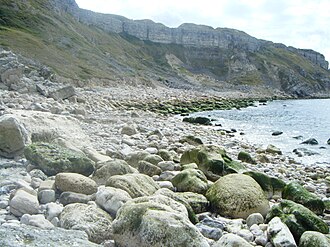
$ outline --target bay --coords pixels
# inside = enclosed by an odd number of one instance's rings
[[[320,164],[330,164],[330,146],[326,143],[330,136],[330,99],[310,99],[306,100],[281,100],[268,102],[265,106],[261,104],[254,107],[250,107],[238,110],[239,109],[200,112],[192,115],[197,116],[207,116],[216,120],[215,123],[221,124],[223,129],[235,129],[239,132],[243,132],[244,135],[236,134],[234,138],[247,142],[258,147],[266,148],[267,145],[272,144],[280,148],[285,155],[292,157],[297,161],[310,165],[315,163]],[[316,153],[313,155],[306,155],[300,157],[292,151],[295,149],[306,149],[312,153]],[[319,145],[308,145],[300,143],[310,138],[314,138],[318,141]],[[281,131],[283,134],[276,136],[271,135],[276,131]]]

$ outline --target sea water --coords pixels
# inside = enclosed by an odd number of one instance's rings
[[[250,107],[238,110],[236,109],[223,111],[223,110],[195,113],[194,116],[207,116],[216,120],[214,123],[221,124],[223,129],[235,129],[239,132],[245,133],[243,135],[236,134],[235,138],[249,143],[258,147],[266,148],[270,143],[281,149],[284,155],[290,156],[303,163],[308,164],[316,164],[314,163],[330,165],[330,145],[326,144],[330,136],[330,99],[309,99],[307,100],[281,100],[268,102],[266,105],[258,104],[254,107]],[[314,154],[299,157],[292,151],[298,148],[303,148]],[[300,143],[310,138],[314,138],[318,141],[319,145],[308,145]],[[271,134],[276,131],[280,131],[284,133],[276,137]]]

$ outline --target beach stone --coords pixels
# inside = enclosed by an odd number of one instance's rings
[[[105,185],[107,180],[112,176],[117,175],[122,175],[130,173],[138,173],[138,170],[130,166],[127,162],[123,160],[117,159],[118,160],[114,160],[103,163],[103,165],[94,172],[92,179],[99,185]]]
[[[60,215],[60,225],[62,228],[69,229],[81,230],[86,232],[89,240],[95,243],[100,243],[105,240],[112,239],[112,228],[111,230],[112,223],[112,219],[110,215],[106,212],[99,208],[93,205],[89,205],[78,203],[70,204],[64,207],[63,211]]]
[[[34,169],[30,171],[29,172],[30,176],[33,178],[38,178],[42,180],[43,181],[47,179],[47,175],[43,174],[45,173],[39,169]]]
[[[40,204],[46,204],[51,202],[55,202],[56,198],[55,191],[53,190],[40,190],[42,191],[38,191],[38,200]]]
[[[263,215],[267,214],[269,210],[269,204],[267,199],[265,196],[263,191],[257,182],[250,177],[246,175],[240,174],[230,174],[221,178],[210,187],[206,194],[207,199],[209,200],[214,211],[215,212],[221,214],[219,215],[228,216],[234,218],[247,218],[250,214],[255,213],[259,213]]]
[[[139,163],[138,169],[140,173],[142,173],[151,177],[155,175],[160,175],[162,171],[158,166],[154,165],[151,163],[147,161],[143,160],[142,159]]]
[[[72,192],[89,195],[97,192],[97,188],[98,186],[95,181],[90,178],[77,173],[58,173],[55,178],[55,184],[56,188],[63,192],[69,191]]]
[[[142,160],[149,155],[151,155],[146,151],[138,151],[136,152],[132,152],[128,154],[125,158],[125,161],[131,166],[135,168],[138,168],[139,161]]]
[[[211,145],[206,146],[201,146],[194,148],[188,150],[183,153],[180,160],[181,165],[193,163],[197,163],[198,167],[205,175],[209,180],[214,181],[218,180],[222,176],[226,175],[226,174],[242,172],[246,170],[245,166],[238,162],[234,161],[227,155],[225,150],[217,146]]]
[[[272,136],[278,136],[283,134],[283,132],[281,131],[274,131],[272,134]]]
[[[66,205],[74,203],[82,203],[86,204],[90,201],[92,201],[95,199],[95,195],[89,195],[72,192],[62,192],[59,198],[59,202],[65,206]]]
[[[124,190],[111,187],[105,187],[103,188],[99,188],[98,192],[96,194],[96,203],[103,209],[108,212],[111,216],[115,218],[118,210],[119,210],[121,206],[125,204],[128,201],[132,199],[130,195],[125,191]]]
[[[4,115],[0,117],[0,156],[8,158],[13,158],[23,153],[25,147],[30,141],[27,130],[21,122],[13,115]]]
[[[174,186],[176,187],[179,192],[186,192],[188,191],[197,193],[201,194],[205,194],[208,188],[208,184],[207,179],[203,172],[197,169],[185,169],[173,177],[171,181]]]
[[[246,240],[239,236],[231,233],[229,233],[224,235],[211,247],[229,247],[233,246],[242,247],[253,247],[253,245],[252,245],[246,241]]]
[[[286,224],[283,223],[279,217],[275,217],[268,223],[268,227],[267,231],[271,241],[274,246],[283,247],[297,247],[295,240],[292,234]]]
[[[148,162],[156,166],[161,162],[164,161],[159,155],[151,154],[150,154],[146,156],[143,160]]]
[[[282,151],[278,148],[275,146],[271,144],[270,143],[267,147],[266,152],[268,153],[282,155]]]
[[[169,151],[165,149],[160,149],[157,154],[165,161],[173,161],[173,154]]]
[[[99,163],[106,162],[112,159],[109,156],[105,155],[103,155],[97,152],[97,151],[90,147],[84,148],[84,152],[87,156],[89,158],[95,162],[95,163]]]
[[[56,186],[55,188],[55,180],[44,180],[46,181],[41,181],[39,186],[38,191],[39,192],[43,190],[55,190]]]
[[[21,217],[21,223],[24,224],[34,226],[43,229],[49,229],[54,228],[54,226],[51,222],[46,219],[45,220],[45,216],[41,214],[37,215],[33,215],[25,214]]]
[[[48,203],[46,207],[46,211],[45,215],[47,219],[47,220],[52,221],[54,218],[59,216],[63,210],[64,207],[60,204],[59,204],[52,202],[50,203]]]
[[[318,141],[314,138],[309,138],[311,139],[308,139],[302,142],[301,144],[316,145],[318,145]]]
[[[94,171],[94,162],[81,153],[73,151],[69,149],[60,146],[56,144],[42,143],[33,143],[25,148],[24,152],[26,159],[43,171],[46,175],[51,176],[55,175],[62,172],[69,172],[78,173],[87,176],[91,175]]]
[[[283,198],[286,199],[291,200],[295,202],[303,205],[312,211],[316,214],[322,214],[325,208],[325,205],[323,201],[317,196],[306,189],[297,182],[292,182],[288,184],[284,187],[283,194]]]
[[[241,229],[241,230],[237,232],[237,235],[241,237],[247,241],[248,242],[253,242],[254,238],[253,234],[247,229]]]
[[[248,172],[244,172],[244,174],[249,176],[253,178],[260,186],[263,190],[268,199],[270,199],[274,197],[275,196],[279,198],[283,197],[282,196],[282,192],[284,188],[287,184],[280,179],[275,177],[272,177],[264,173],[256,171],[250,171]]]
[[[203,236],[209,239],[212,239],[216,241],[220,239],[221,238],[223,234],[221,229],[208,226],[209,225],[204,225],[203,223],[200,223],[196,224],[197,229],[201,232]]]
[[[315,214],[307,208],[302,205],[289,200],[282,200],[279,204],[272,207],[266,218],[266,222],[268,222],[275,217],[279,217],[289,228],[295,239],[298,243],[302,234],[306,231],[315,231],[320,232],[326,234],[329,232],[329,228],[327,224]]]
[[[185,117],[184,119],[183,117],[183,122],[186,122],[195,124],[208,125],[212,125],[211,121],[212,120],[206,117]]]
[[[122,127],[121,132],[122,133],[120,134],[125,135],[131,136],[137,134],[138,132],[135,125],[133,124],[126,124]]]
[[[160,162],[156,165],[163,171],[171,171],[175,170],[175,163],[172,161],[163,161],[161,162]]]
[[[210,247],[206,240],[194,225],[189,220],[187,210],[183,205],[168,197],[160,195],[156,195],[154,196],[142,197],[131,200],[124,204],[118,212],[117,216],[112,225],[113,227],[113,238],[118,246],[134,246],[147,247],[152,246],[156,247],[167,246],[179,246],[186,247],[191,246]]]
[[[312,231],[307,231],[302,234],[302,235],[299,242],[299,247],[323,247],[330,246],[330,238],[328,238],[323,234],[318,232]]]
[[[202,213],[207,211],[209,206],[209,202],[205,196],[204,195],[192,192],[178,192],[176,193],[175,193],[178,197],[186,201],[191,207],[196,214]]]
[[[252,214],[251,214],[247,217],[246,222],[247,226],[250,228],[252,225],[257,224],[257,225],[265,223],[264,222],[264,217],[259,213],[254,213]]]
[[[298,157],[311,156],[315,155],[319,155],[320,154],[316,152],[305,148],[297,148],[293,150],[293,154],[294,152]]]
[[[330,137],[327,142],[328,145],[330,145]]]
[[[156,183],[161,187],[159,188],[166,188],[172,190],[170,191],[175,191],[175,187],[173,185],[170,181],[157,181],[156,179]]]
[[[244,162],[252,164],[256,164],[256,162],[251,156],[249,153],[242,151],[240,152],[239,152],[238,156],[238,160],[240,160]]]
[[[13,227],[13,225],[7,226],[2,225],[0,228],[0,246],[16,247],[17,246],[30,246],[37,247],[54,246],[58,246],[65,247],[81,246],[88,247],[96,247],[100,246],[89,241],[86,233],[82,231],[74,230],[67,230],[57,227],[49,229],[44,229],[38,228],[31,226],[21,224]]]
[[[124,190],[125,191],[133,198],[144,196],[152,195],[155,192],[160,188],[158,184],[150,177],[146,175],[142,174],[126,174],[124,175],[116,175],[109,178],[106,184],[106,186],[112,187]]]
[[[9,202],[10,210],[11,213],[16,216],[21,216],[24,214],[32,214],[30,215],[37,214],[39,211],[39,204],[37,196],[29,193],[22,189],[20,189],[16,191],[14,195]]]
[[[202,145],[203,143],[201,139],[197,137],[190,135],[186,136],[185,136],[181,138],[179,142],[181,143],[185,143],[186,142],[191,145],[196,145],[194,146]]]

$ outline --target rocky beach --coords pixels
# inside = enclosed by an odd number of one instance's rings
[[[136,246],[247,246],[275,246],[324,247],[329,246],[330,204],[330,167],[322,165],[307,166],[283,155],[281,151],[270,143],[267,149],[256,148],[252,145],[238,141],[233,137],[240,134],[234,131],[220,131],[210,122],[183,121],[190,113],[202,110],[239,108],[251,105],[257,100],[273,98],[264,93],[246,94],[237,91],[217,92],[200,92],[192,90],[172,89],[158,85],[152,87],[123,84],[117,85],[80,87],[65,83],[53,83],[53,74],[45,66],[21,59],[14,52],[2,50],[0,54],[1,66],[0,101],[0,246],[107,246],[127,247]],[[277,98],[287,96],[278,93]]]

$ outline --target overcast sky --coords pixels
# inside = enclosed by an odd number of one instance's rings
[[[324,54],[327,60],[330,61],[330,0],[188,0],[157,0],[76,0],[77,4],[82,8],[91,10],[97,12],[115,14],[121,15],[131,19],[150,19],[156,22],[162,23],[170,27],[176,27],[183,23],[191,23],[208,25],[214,27],[224,27],[237,29],[245,32],[257,38],[281,43],[298,48],[312,49]]]

